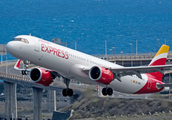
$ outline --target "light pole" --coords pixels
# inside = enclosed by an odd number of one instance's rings
[[[107,58],[107,38],[105,41],[105,58]]]
[[[132,43],[130,43],[131,47],[131,55],[133,52],[133,48]]]
[[[123,51],[119,52],[122,54],[121,57],[123,59]],[[122,65],[123,67],[124,63],[122,59]]]
[[[115,47],[112,47],[113,50],[114,48],[114,57],[115,55]]]
[[[170,98],[170,86],[169,88],[169,100]],[[171,80],[170,76],[170,72],[169,75],[169,85],[170,83],[170,78]]]
[[[7,68],[8,70],[7,61],[7,54],[6,57],[6,75],[8,71]]]
[[[137,55],[137,38],[136,40],[136,57]]]
[[[75,40],[75,51],[77,48],[77,40]]]
[[[3,58],[3,55],[1,55],[1,66],[2,64],[3,59],[2,61]]]
[[[160,47],[160,39],[157,39],[157,40],[159,43],[159,49]]]

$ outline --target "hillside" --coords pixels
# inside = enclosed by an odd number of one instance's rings
[[[104,118],[108,116],[121,116],[126,115],[126,116],[130,115],[132,116],[137,114],[138,115],[148,115],[157,113],[159,115],[158,113],[169,113],[169,110],[172,111],[172,102],[170,101],[165,101],[151,100],[147,100],[127,99],[109,98],[103,98],[92,96],[90,95],[93,94],[94,94],[94,90],[88,90],[83,96],[79,97],[77,101],[73,104],[69,106],[62,109],[60,110],[63,111],[67,111],[71,109],[75,110],[74,111],[74,113],[71,119],[91,118]]]

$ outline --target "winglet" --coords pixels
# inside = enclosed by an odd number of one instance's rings
[[[14,69],[17,69],[15,70],[19,69],[20,64],[21,60],[19,59],[18,59],[14,67]]]
[[[14,66],[14,69],[20,71],[25,71],[30,72],[32,70],[30,69],[22,69],[24,68],[21,69],[19,68],[21,61],[19,58]]]

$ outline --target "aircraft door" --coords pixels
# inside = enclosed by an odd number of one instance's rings
[[[39,50],[40,46],[38,45],[40,45],[38,40],[34,40],[35,44],[34,50],[38,52],[39,52]]]

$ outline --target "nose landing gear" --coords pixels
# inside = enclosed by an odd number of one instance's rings
[[[27,70],[23,70],[21,71],[22,75],[27,75],[28,73],[28,71]]]
[[[22,75],[27,75],[28,73],[27,69],[30,63],[31,62],[27,60],[23,60],[24,68],[24,69],[26,69],[21,71]]]

